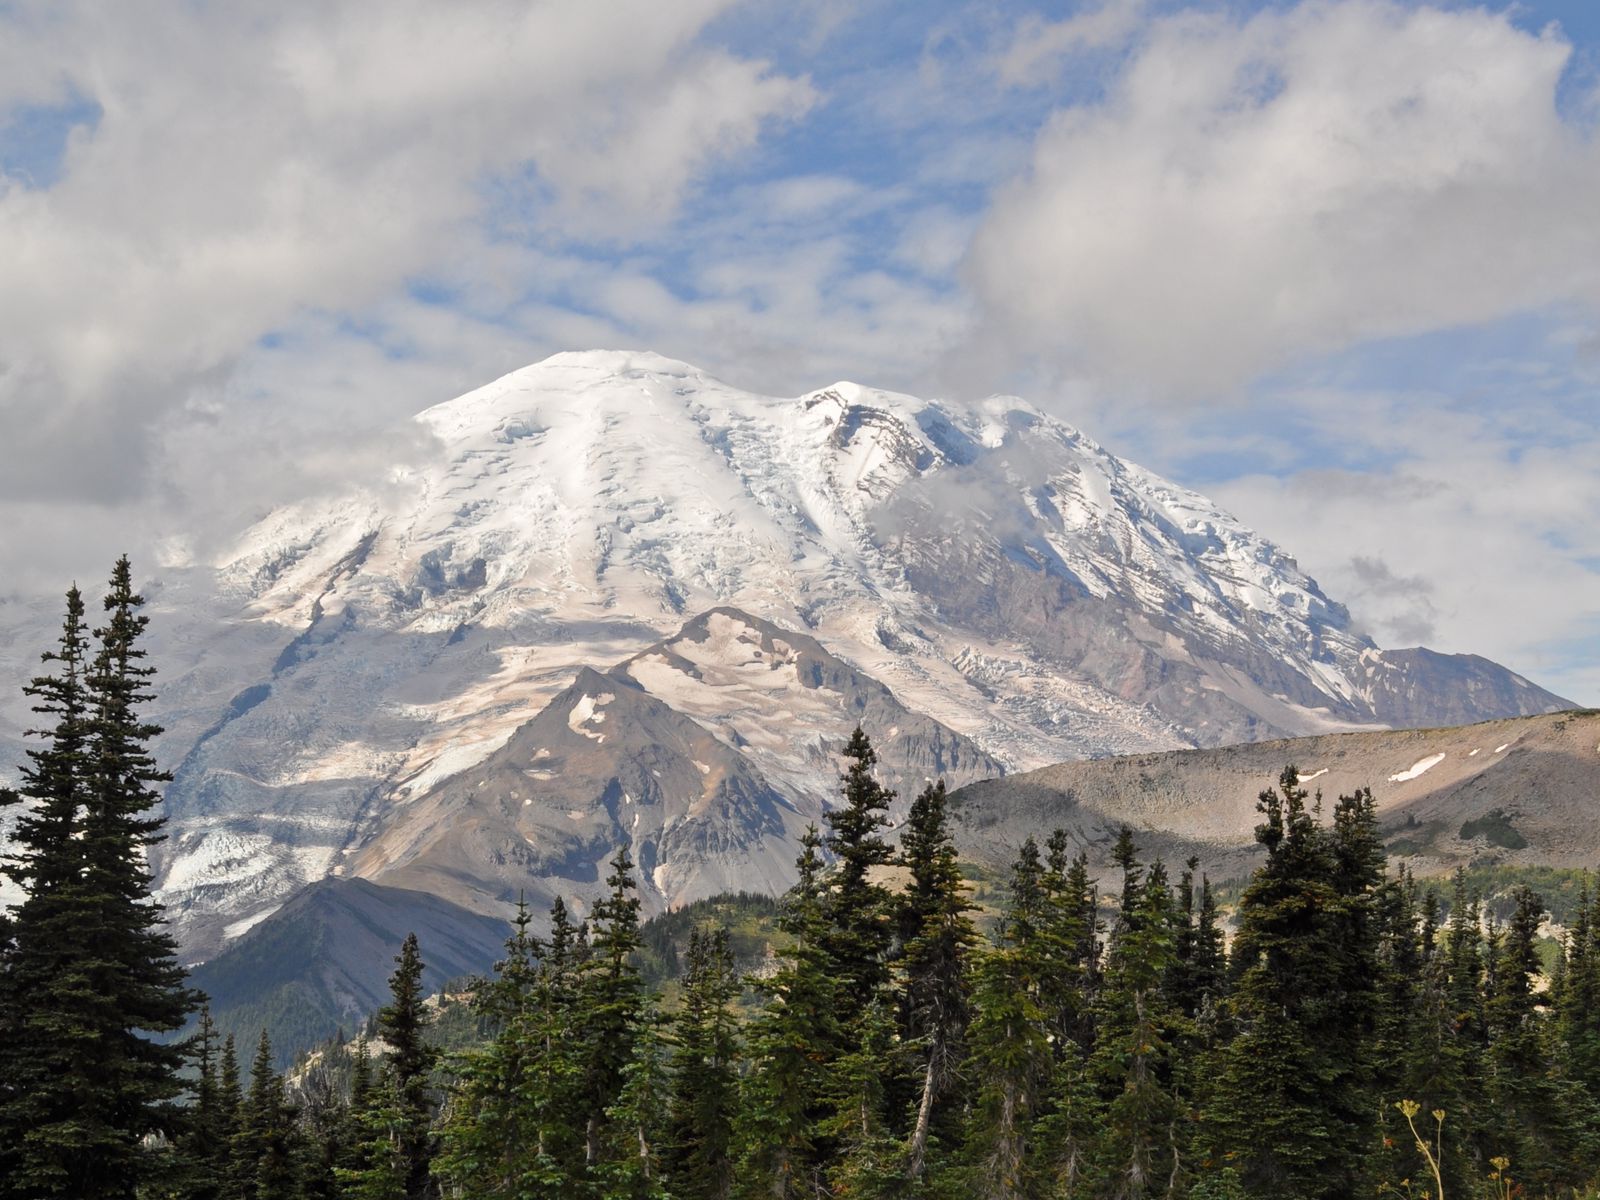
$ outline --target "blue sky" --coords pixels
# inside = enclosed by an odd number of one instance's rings
[[[285,4],[244,16],[238,6],[0,3],[0,520],[21,533],[0,547],[7,588],[50,588],[127,544],[170,562],[201,557],[269,506],[410,453],[405,415],[560,348],[648,345],[760,391],[793,393],[842,378],[929,394],[1021,393],[1075,421],[1111,448],[1216,497],[1290,550],[1384,645],[1424,644],[1493,656],[1578,700],[1600,704],[1600,222],[1600,4],[1332,0],[1268,3],[740,3],[736,0],[396,3]]]

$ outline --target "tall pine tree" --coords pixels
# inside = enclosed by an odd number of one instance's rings
[[[728,1200],[733,1182],[732,1138],[738,1103],[737,1025],[732,1006],[740,991],[727,929],[691,931],[680,1011],[674,1023],[675,1045],[670,1054],[671,1076],[666,1162],[668,1179],[675,1193],[710,1200]]]
[[[378,1011],[377,1028],[389,1049],[381,1104],[392,1114],[387,1118],[407,1200],[431,1200],[437,1193],[430,1171],[435,1139],[431,1126],[435,1106],[431,1077],[437,1054],[423,1034],[430,1019],[425,1007],[421,980],[424,967],[415,933],[408,934],[396,959],[397,967],[390,980],[391,1001]],[[392,1166],[385,1161],[382,1171],[392,1174]]]
[[[948,1103],[965,1053],[967,1029],[971,1019],[972,963],[978,944],[967,893],[948,826],[945,785],[942,780],[926,788],[913,802],[901,840],[901,861],[910,872],[910,882],[899,902],[902,974],[900,1029],[902,1043],[912,1048],[920,1064],[916,1109],[904,1170],[911,1183],[923,1178],[931,1140],[942,1125],[949,1145],[956,1143],[955,1106]]]
[[[828,929],[821,876],[820,839],[814,826],[802,838],[802,850],[797,863],[799,879],[786,897],[779,927],[792,941],[779,969],[758,983],[767,1003],[751,1025],[747,1041],[749,1063],[737,1129],[740,1158],[738,1195],[776,1200],[799,1200],[825,1194],[826,1146],[820,1144],[830,1080],[828,1071],[841,1043],[838,1004],[839,983],[831,973],[831,960],[825,945]]]
[[[1375,938],[1369,910],[1380,867],[1373,857],[1373,814],[1369,796],[1341,797],[1332,832],[1318,824],[1293,766],[1284,771],[1277,789],[1261,793],[1258,808],[1265,818],[1255,835],[1267,856],[1241,898],[1234,954],[1237,977],[1228,1012],[1239,1032],[1221,1056],[1216,1087],[1207,1101],[1203,1125],[1214,1161],[1234,1162],[1250,1195],[1275,1200],[1329,1200],[1364,1193],[1376,1118],[1369,1056],[1363,1046],[1375,1021]]]
[[[591,1170],[597,1169],[604,1153],[607,1112],[621,1096],[625,1071],[631,1059],[629,1036],[643,1011],[644,997],[636,957],[639,946],[639,902],[632,872],[633,864],[625,846],[619,848],[611,862],[607,894],[595,906],[590,957],[581,970],[580,1005],[577,1035],[584,1054],[584,1116],[585,1156]]]
[[[506,957],[496,964],[494,978],[483,982],[474,993],[473,1008],[488,1036],[483,1044],[468,1051],[453,1064],[456,1076],[441,1128],[441,1150],[433,1168],[448,1190],[486,1200],[518,1200],[526,1194],[528,1177],[538,1171],[538,1108],[530,1102],[539,1045],[533,1009],[543,947],[531,930],[531,913],[519,900],[512,936],[506,941]]]
[[[827,895],[827,948],[839,989],[842,1022],[848,1027],[858,1021],[888,982],[888,952],[893,936],[890,894],[873,876],[874,870],[890,862],[890,850],[879,833],[887,824],[887,809],[895,796],[875,778],[876,755],[865,732],[857,726],[843,754],[849,763],[842,781],[842,805],[824,816],[829,828],[826,845],[838,864]]]
[[[90,658],[81,597],[71,592],[60,649],[50,656],[60,672],[36,681],[28,691],[55,723],[24,777],[23,794],[36,803],[24,826],[21,857],[7,866],[28,892],[13,924],[3,1008],[10,1026],[9,1053],[19,1068],[0,1108],[0,1134],[10,1145],[2,1187],[19,1196],[126,1200],[172,1164],[172,1156],[151,1150],[181,1125],[176,1107],[185,1050],[154,1038],[181,1029],[194,1002],[152,893],[147,851],[160,840],[161,819],[149,815],[165,779],[148,746],[161,729],[140,716],[153,694],[140,640],[147,624],[126,557],[116,563]]]

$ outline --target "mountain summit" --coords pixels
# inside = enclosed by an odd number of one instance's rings
[[[553,890],[584,891],[605,845],[633,836],[653,908],[733,885],[783,886],[796,832],[828,803],[839,745],[858,719],[884,750],[884,767],[904,791],[939,773],[958,781],[1070,759],[1370,727],[1440,724],[1544,712],[1566,703],[1485,659],[1379,649],[1286,553],[1202,497],[1112,455],[1082,433],[1019,398],[937,402],[841,382],[794,398],[750,394],[654,353],[561,353],[417,416],[432,449],[420,463],[269,514],[214,567],[214,622],[168,643],[169,756],[180,765],[166,799],[171,837],[155,864],[190,945],[205,954],[307,882],[338,874],[436,888],[480,910]]]

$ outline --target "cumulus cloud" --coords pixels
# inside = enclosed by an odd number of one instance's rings
[[[733,1],[445,5],[403,0],[393,3],[286,3],[251,12],[229,5],[8,4],[0,47],[0,112],[65,104],[98,110],[67,133],[56,177],[44,187],[24,165],[0,179],[0,243],[7,266],[0,298],[0,497],[121,502],[147,488],[167,423],[191,424],[213,398],[236,396],[232,370],[266,333],[389,301],[411,281],[447,270],[453,259],[489,257],[513,216],[520,241],[575,239],[623,246],[668,222],[706,169],[751,146],[768,123],[800,115],[814,99],[810,84],[701,41],[702,33]]]
[[[1360,590],[1348,597],[1349,602],[1364,608],[1385,602],[1392,607],[1381,615],[1385,633],[1398,645],[1409,646],[1434,641],[1438,612],[1432,598],[1434,585],[1423,576],[1400,576],[1381,558],[1357,554],[1350,559],[1349,568]]]
[[[1137,33],[1148,6],[1148,0],[1106,0],[1098,6],[1081,11],[1061,20],[1049,21],[1035,14],[1023,17],[995,59],[994,66],[999,79],[1008,86],[1033,86],[1047,83],[1059,73],[1063,62],[1087,51],[1109,49],[1127,44]]]
[[[1533,36],[1487,9],[1444,10],[1372,0],[1310,1],[1288,9],[1270,8],[1243,22],[1215,13],[1184,13],[1149,24],[1103,100],[1062,109],[1041,131],[1026,175],[1000,191],[973,244],[967,270],[988,315],[987,333],[1116,385],[1170,398],[1215,395],[1302,356],[1376,339],[1477,322],[1561,301],[1600,302],[1600,227],[1592,218],[1600,189],[1600,149],[1590,129],[1572,127],[1557,110],[1557,87],[1572,50],[1554,30]],[[1008,70],[1022,78],[1040,61],[1013,53]],[[1056,38],[1088,36],[1076,25]]]
[[[1246,474],[1207,488],[1242,519],[1292,550],[1331,595],[1346,602],[1381,645],[1427,644],[1442,651],[1483,654],[1525,673],[1543,685],[1584,703],[1600,697],[1596,613],[1600,613],[1600,534],[1591,516],[1600,504],[1600,437],[1590,419],[1528,386],[1517,399],[1478,406],[1407,393],[1321,393],[1288,397],[1306,422],[1298,429],[1329,461],[1278,474]]]

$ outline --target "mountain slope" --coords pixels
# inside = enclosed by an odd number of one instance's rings
[[[1517,675],[1480,659],[1376,648],[1288,555],[1201,497],[1120,459],[1025,400],[932,401],[841,383],[789,399],[741,392],[681,363],[644,353],[594,352],[557,355],[418,415],[427,450],[379,477],[270,513],[214,565],[166,572],[151,584],[167,737],[160,751],[177,772],[166,798],[171,837],[152,857],[167,901],[192,952],[206,955],[306,883],[332,875],[441,879],[451,853],[416,814],[466,811],[493,869],[457,866],[453,894],[496,905],[529,872],[556,887],[550,863],[589,861],[603,833],[632,830],[600,796],[635,767],[591,760],[563,798],[586,814],[566,830],[555,807],[541,825],[442,793],[472,773],[541,769],[494,758],[591,668],[623,702],[667,727],[680,755],[704,732],[736,754],[752,790],[725,812],[736,851],[772,865],[780,842],[832,792],[831,731],[853,715],[902,758],[906,789],[928,774],[1026,768],[1069,759],[1398,724],[1430,724],[1536,713],[1566,705]],[[737,877],[745,868],[707,837],[661,878]],[[719,610],[760,635],[732,636],[713,628]],[[831,689],[864,705],[853,712],[814,701]],[[803,686],[815,667],[838,685]],[[763,865],[749,884],[783,878]]]
[[[387,985],[399,947],[409,932],[417,932],[425,964],[423,986],[428,993],[439,990],[447,980],[486,972],[500,956],[511,928],[508,922],[462,909],[432,895],[350,879],[325,879],[307,888],[212,959],[191,970],[189,984],[205,992],[220,1033],[233,1033],[245,1058],[262,1028],[270,1030],[280,1067],[302,1049],[342,1028],[352,1033],[389,997]]]
[[[965,857],[997,871],[1009,865],[1022,841],[1061,827],[1100,864],[1123,823],[1137,830],[1147,854],[1173,863],[1197,854],[1214,880],[1244,877],[1258,861],[1253,838],[1257,794],[1274,784],[1286,765],[1296,766],[1307,789],[1330,798],[1371,786],[1388,850],[1420,876],[1443,873],[1465,863],[1589,868],[1600,862],[1600,712],[1574,711],[1446,728],[1352,733],[1062,764],[962,788],[952,798],[957,840]]]
[[[838,792],[839,753],[858,722],[877,730],[881,777],[902,791],[901,808],[926,782],[943,777],[956,784],[999,774],[1004,769],[968,739],[904,708],[886,688],[830,654],[813,640],[725,606],[690,621],[678,634],[602,673],[589,669],[482,764],[455,775],[400,807],[348,866],[355,873],[487,910],[523,895],[541,912],[559,894],[580,913],[599,889],[607,861],[619,845],[629,845],[647,914],[734,890],[782,892],[794,881],[795,848],[806,825],[816,823]]]

